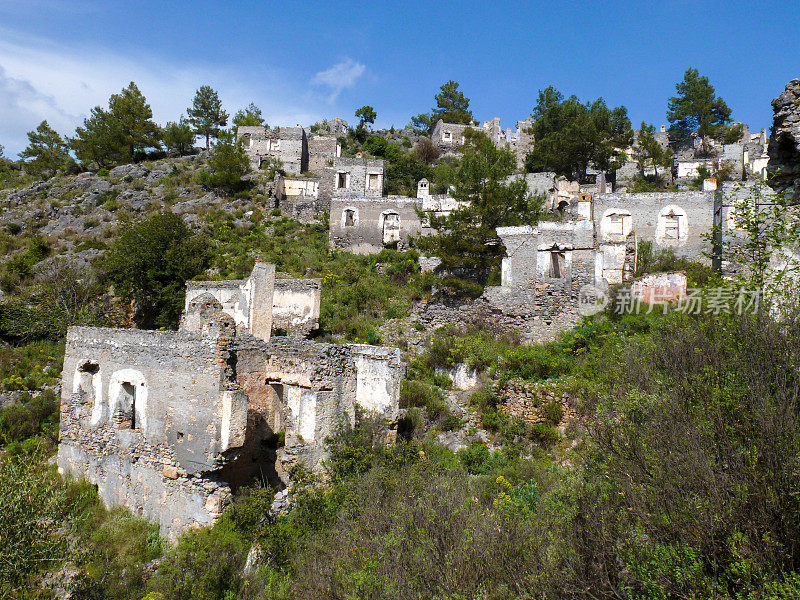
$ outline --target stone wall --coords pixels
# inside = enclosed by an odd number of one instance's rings
[[[283,162],[283,168],[286,173],[297,175],[308,170],[308,141],[304,129],[300,127],[281,127],[277,129],[271,129],[261,126],[240,126],[237,130],[237,139],[241,140],[246,153],[250,159],[252,169],[260,169],[262,160],[268,157],[277,158]]]
[[[416,210],[420,203],[417,199],[398,196],[390,196],[381,198],[334,198],[331,202],[331,208],[329,226],[330,247],[346,249],[359,254],[376,253],[386,246],[396,242],[398,249],[406,249],[409,236],[422,234],[425,230]]]
[[[709,244],[702,237],[713,228],[714,202],[715,192],[665,192],[626,194],[594,194],[593,217],[600,241],[604,241],[605,232],[609,230],[609,218],[611,214],[630,215],[630,227],[640,241],[652,241],[654,250],[672,248],[678,255],[708,263],[702,252],[710,250]]]
[[[324,173],[325,169],[333,166],[335,159],[341,155],[341,147],[335,135],[317,135],[311,134],[308,138],[308,170],[313,173],[320,175]]]
[[[499,405],[501,411],[515,418],[521,418],[530,425],[548,422],[547,407],[556,403],[560,409],[562,417],[558,423],[551,423],[555,425],[573,420],[575,416],[574,401],[571,394],[559,388],[558,383],[554,384],[550,382],[534,383],[517,380],[510,380],[499,391],[500,400]]]
[[[246,399],[226,380],[227,337],[213,332],[160,332],[73,327],[68,330],[63,373],[58,469],[96,484],[101,498],[108,505],[121,505],[160,524],[162,534],[172,538],[196,523],[211,524],[231,495],[229,486],[208,473],[224,466],[234,448],[241,445],[246,424]]]
[[[306,337],[319,327],[321,296],[321,279],[302,279],[282,278],[275,280],[275,291],[273,299],[273,329],[282,329],[292,336]]]
[[[786,86],[784,92],[772,101],[774,115],[772,129],[769,141],[769,158],[768,170],[770,178],[770,184],[778,191],[786,191],[796,199],[800,201],[800,79],[792,79]]]
[[[333,166],[325,169],[320,189],[320,198],[379,198],[383,196],[385,161],[380,159],[372,159],[357,157],[339,157],[334,159]]]

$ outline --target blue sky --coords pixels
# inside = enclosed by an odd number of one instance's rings
[[[379,126],[405,125],[413,114],[429,110],[438,87],[449,78],[459,81],[478,120],[499,116],[504,127],[530,115],[538,90],[550,84],[585,101],[602,96],[610,106],[625,104],[635,125],[644,120],[659,125],[665,122],[666,102],[686,68],[693,65],[706,75],[733,110],[733,117],[757,128],[771,125],[771,101],[791,78],[800,77],[800,2],[795,1],[721,2],[688,1],[520,2],[320,2],[194,1],[0,0],[0,142],[12,156],[26,145],[25,134],[45,118],[63,134],[71,134],[92,107],[134,80],[147,97],[159,122],[177,119],[189,104],[195,88],[207,83],[217,88],[229,113],[253,101],[262,108],[270,124],[309,124],[321,118],[340,116],[352,122],[354,109],[368,103],[376,108]]]

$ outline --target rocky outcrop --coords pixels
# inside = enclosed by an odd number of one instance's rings
[[[792,196],[795,200],[800,202],[800,79],[794,79],[787,84],[784,92],[772,101],[774,113],[774,119],[768,149],[769,158],[768,171],[770,178],[770,185],[777,191],[785,191]]]

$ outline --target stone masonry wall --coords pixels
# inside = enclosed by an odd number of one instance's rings
[[[224,464],[222,453],[226,436],[223,430],[224,370],[216,339],[206,339],[184,332],[159,332],[73,327],[68,332],[63,375],[60,436],[58,463],[60,470],[97,484],[100,496],[108,506],[122,505],[141,515],[160,523],[162,534],[173,539],[182,531],[196,523],[212,523],[231,495],[227,484],[206,474]],[[125,390],[135,385],[133,413],[121,421],[119,416]]]

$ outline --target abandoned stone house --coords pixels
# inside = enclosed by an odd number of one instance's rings
[[[725,243],[734,243],[739,233],[734,217],[735,202],[749,194],[749,183],[735,187],[730,183],[714,191],[643,193],[638,194],[616,193],[589,194],[583,191],[570,208],[570,218],[560,222],[543,221],[535,226],[497,228],[506,252],[502,265],[500,286],[486,288],[481,299],[483,310],[488,305],[494,320],[506,328],[516,330],[528,341],[544,341],[575,325],[581,317],[581,294],[631,280],[636,269],[640,245],[644,241],[651,243],[654,252],[669,248],[677,255],[705,263],[710,263],[711,241],[709,235],[715,224],[720,226]],[[722,264],[723,271],[732,269],[733,265]]]
[[[382,189],[384,162],[365,159],[341,159],[336,161],[331,178],[335,183],[330,203],[329,242],[332,248],[345,249],[358,254],[378,253],[382,248],[391,247],[402,250],[407,249],[410,237],[430,233],[427,214],[446,215],[457,207],[458,203],[449,194],[431,194],[428,179],[419,180],[416,198],[394,195],[382,196],[365,184],[366,178],[373,176]],[[338,183],[346,184],[339,188]]]
[[[471,127],[485,133],[497,147],[508,147],[516,155],[518,168],[522,169],[527,155],[532,147],[533,139],[529,131],[533,124],[533,120],[530,117],[523,121],[518,121],[515,129],[501,127],[499,118],[495,117],[491,120],[483,122],[482,126],[476,123],[471,125],[446,123],[440,119],[435,125],[430,138],[443,154],[457,154],[465,142],[464,130]]]
[[[278,127],[274,129],[262,126],[240,126],[237,130],[237,139],[241,141],[253,169],[259,170],[268,158],[275,158],[283,163],[283,169],[287,174],[296,175],[308,172],[320,174],[324,168],[331,166],[334,159],[341,155],[341,146],[335,135],[314,134],[299,126],[293,127]]]
[[[319,470],[324,454],[324,440],[344,421],[353,422],[357,408],[378,413],[391,422],[397,419],[400,380],[405,376],[398,349],[354,344],[315,343],[300,336],[311,328],[319,312],[319,285],[314,281],[275,280],[274,266],[258,262],[249,278],[235,282],[192,282],[188,286],[185,310],[178,331],[151,331],[82,327],[72,327],[68,330],[63,374],[58,469],[95,484],[106,506],[123,506],[160,524],[161,534],[173,540],[185,529],[214,522],[239,486],[255,481],[280,487],[285,484],[288,470],[298,462]],[[289,327],[294,336],[272,336],[274,325]]]

